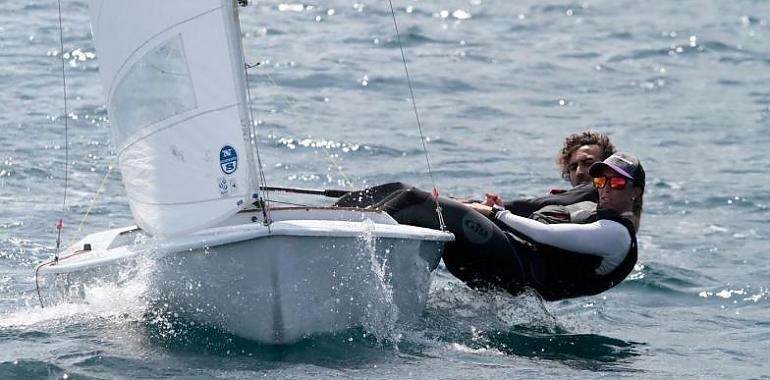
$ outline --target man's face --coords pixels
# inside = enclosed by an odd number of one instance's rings
[[[582,184],[590,184],[592,179],[588,172],[591,165],[596,162],[602,161],[602,148],[598,145],[583,145],[572,153],[567,163],[567,167],[570,181],[573,187]]]

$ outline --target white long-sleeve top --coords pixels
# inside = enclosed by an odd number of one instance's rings
[[[620,223],[610,220],[603,219],[589,224],[564,223],[560,224],[546,224],[527,218],[515,215],[508,211],[497,212],[496,218],[500,221],[514,230],[523,234],[534,241],[577,253],[588,254],[602,257],[602,262],[596,270],[597,274],[607,274],[617,267],[623,260],[630,249],[632,241],[629,231]]]

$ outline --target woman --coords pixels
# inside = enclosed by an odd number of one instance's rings
[[[438,199],[448,230],[454,233],[456,240],[446,246],[443,259],[450,272],[473,288],[501,288],[516,294],[529,287],[539,292],[544,299],[553,300],[597,294],[617,285],[630,273],[637,260],[636,232],[632,221],[635,200],[642,197],[645,183],[645,173],[638,159],[629,154],[616,153],[605,160],[592,165],[589,172],[599,193],[599,204],[597,210],[570,215],[569,223],[547,224],[513,214],[501,207],[478,204],[467,205],[445,198]],[[438,229],[438,219],[435,211],[436,201],[430,194],[413,188],[397,189],[375,206],[386,211],[400,223]]]

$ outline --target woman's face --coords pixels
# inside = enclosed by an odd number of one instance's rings
[[[606,177],[607,179],[603,187],[599,188],[599,206],[603,208],[610,209],[620,213],[632,210],[634,199],[641,195],[641,188],[634,186],[633,181],[626,179],[625,185],[621,190],[617,188],[613,189],[611,185],[612,182],[618,183],[623,181],[618,179],[612,180],[612,177],[620,177],[625,179],[624,177],[610,168],[604,167],[600,173],[600,177]]]

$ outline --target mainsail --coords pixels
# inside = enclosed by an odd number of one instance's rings
[[[257,189],[250,136],[250,121],[245,94],[245,77],[237,10],[233,0],[91,0],[90,12],[100,71],[120,169],[134,219],[139,226],[153,235],[176,235],[204,228],[224,220],[252,201],[253,190]]]

